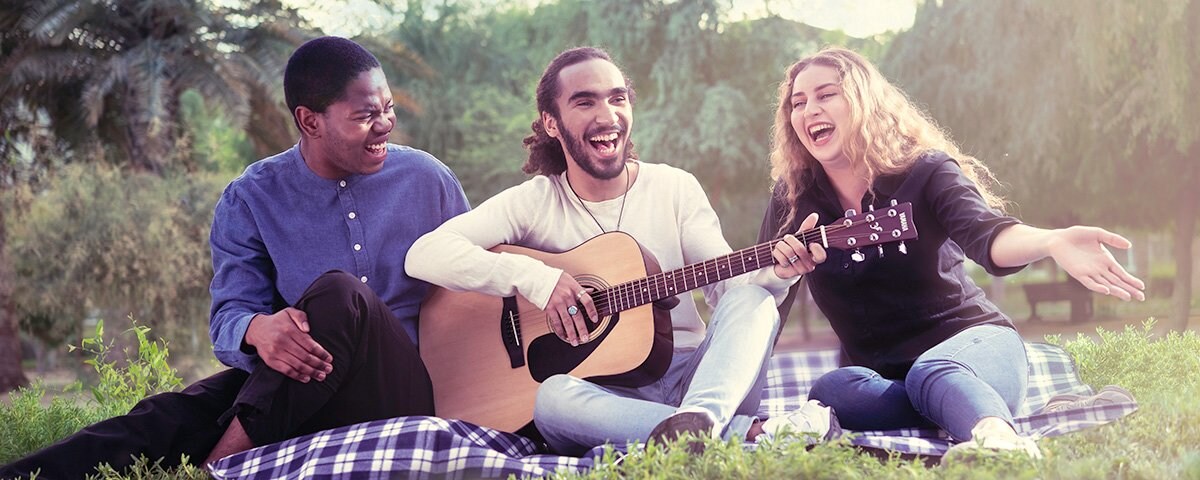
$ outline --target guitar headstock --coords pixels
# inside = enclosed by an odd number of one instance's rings
[[[917,238],[917,232],[912,216],[912,206],[910,202],[895,205],[842,218],[825,226],[805,232],[805,243],[816,241],[827,247],[842,249],[849,249]]]

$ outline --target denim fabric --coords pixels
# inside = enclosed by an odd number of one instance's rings
[[[780,322],[772,294],[760,286],[746,285],[729,290],[722,296],[709,324],[705,338],[695,350],[675,351],[669,371],[656,382],[637,388],[601,386],[567,375],[555,375],[544,381],[538,391],[534,414],[536,426],[556,452],[578,456],[596,446],[609,442],[621,444],[646,440],[651,430],[664,419],[683,408],[703,408],[712,414],[725,439],[744,436],[754,419],[766,381],[766,373],[774,339]]]
[[[1016,331],[1009,327],[994,325],[979,325],[965,329],[920,355],[904,379],[888,379],[865,367],[853,366],[840,368],[824,375],[815,382],[808,396],[834,408],[842,427],[852,430],[887,430],[935,425],[944,429],[957,441],[970,440],[972,427],[983,417],[998,417],[1011,424],[1015,413],[1025,399],[1028,369],[1024,344]]]

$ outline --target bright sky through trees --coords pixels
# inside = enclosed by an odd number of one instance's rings
[[[729,15],[730,20],[760,17],[770,12],[792,20],[829,30],[841,30],[853,37],[864,37],[890,31],[909,29],[914,20],[917,0],[734,0]],[[385,29],[399,22],[388,9],[371,0],[284,0],[285,4],[299,8],[304,16],[331,35],[353,36],[367,29]],[[546,0],[506,0],[512,3],[522,3],[533,6]]]
[[[765,15],[768,11],[788,19],[826,30],[840,30],[848,35],[861,38],[889,31],[903,30],[909,28],[913,23],[916,11],[916,0],[734,0],[730,19],[753,18]]]

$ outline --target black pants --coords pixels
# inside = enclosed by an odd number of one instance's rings
[[[183,453],[193,465],[203,462],[235,414],[256,446],[335,427],[397,416],[434,414],[431,382],[415,346],[389,308],[365,285],[344,272],[328,272],[312,283],[294,307],[307,312],[312,337],[333,356],[333,370],[323,382],[298,383],[262,364],[251,374],[233,368],[198,381],[179,392],[158,394],[138,402],[128,414],[93,424],[59,442],[0,469],[0,478],[25,477],[40,469],[39,479],[75,479],[93,473],[96,465],[106,462],[119,470],[133,464],[135,457],[144,455],[153,461],[162,457],[164,466],[177,466]]]

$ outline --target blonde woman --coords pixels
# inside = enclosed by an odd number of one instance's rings
[[[800,270],[808,272],[811,294],[843,344],[843,367],[819,378],[808,396],[833,408],[842,426],[854,430],[875,430],[937,425],[967,448],[1018,450],[1039,458],[1037,444],[1013,430],[1013,417],[1026,392],[1027,362],[1023,343],[1010,319],[988,300],[963,269],[967,257],[994,275],[1007,275],[1048,256],[1090,290],[1125,300],[1144,300],[1144,283],[1124,270],[1105,247],[1130,248],[1129,240],[1099,228],[1082,226],[1053,230],[1031,227],[1002,212],[1002,201],[987,187],[992,175],[980,161],[959,151],[951,140],[860,54],[840,48],[827,48],[790,66],[780,87],[771,158],[774,189],[761,234],[772,239],[797,230],[802,220],[828,222],[850,210],[863,211],[911,201],[919,239],[852,251],[826,250],[814,243],[795,252]]]

